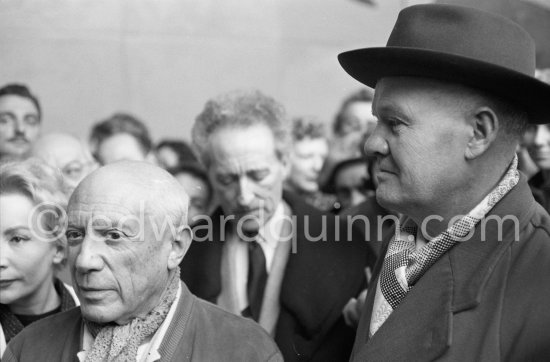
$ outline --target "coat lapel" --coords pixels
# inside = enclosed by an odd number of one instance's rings
[[[289,205],[296,218],[295,234],[297,238],[297,249],[295,253],[291,253],[285,273],[280,297],[282,306],[288,310],[298,321],[308,338],[317,334],[324,328],[332,326],[337,319],[341,317],[343,308],[349,299],[358,293],[364,280],[364,268],[367,258],[367,245],[355,235],[354,242],[342,240],[338,246],[334,240],[312,242],[307,239],[307,235],[314,237],[319,235],[323,231],[322,223],[325,222],[325,232],[329,235],[334,235],[334,222],[337,218],[327,215],[323,221],[323,214],[316,209],[310,207],[290,194],[285,194],[285,200]]]
[[[368,295],[364,313],[354,348],[353,360],[362,361],[387,360],[390,356],[392,360],[433,360],[444,354],[452,343],[452,322],[454,314],[474,308],[481,302],[484,286],[498,263],[516,237],[516,230],[522,230],[534,212],[534,199],[528,188],[524,176],[519,182],[493,209],[487,217],[496,220],[504,220],[513,213],[518,222],[517,228],[511,219],[500,224],[496,221],[488,221],[483,229],[479,223],[470,239],[458,244],[436,262],[420,279],[372,338],[368,338],[374,298],[374,292]],[[382,266],[378,263],[375,273],[376,284]]]

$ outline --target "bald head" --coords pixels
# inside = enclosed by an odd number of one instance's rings
[[[151,164],[137,161],[120,161],[99,168],[84,179],[75,190],[69,202],[67,236],[69,247],[69,263],[76,291],[81,303],[81,310],[85,318],[101,323],[114,322],[120,325],[129,323],[133,318],[146,316],[160,301],[161,296],[173,279],[191,242],[191,237],[187,222],[188,197],[184,189],[169,173]]]
[[[99,203],[115,203],[126,208],[130,212],[137,212],[142,209],[145,214],[161,218],[167,215],[175,225],[179,225],[187,219],[188,196],[181,184],[168,172],[152,164],[140,161],[129,161],[125,160],[106,165],[93,172],[82,181],[75,191],[69,203],[69,207],[76,203],[88,203],[92,200]]]
[[[74,189],[83,178],[96,167],[94,160],[86,146],[77,138],[67,133],[50,133],[42,136],[36,141],[31,150],[31,156],[39,158],[43,160],[52,167],[58,168],[62,172],[70,193]]]

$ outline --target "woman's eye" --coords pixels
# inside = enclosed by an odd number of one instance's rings
[[[19,243],[24,241],[28,241],[29,239],[28,237],[17,235],[15,235],[9,240],[14,243]]]

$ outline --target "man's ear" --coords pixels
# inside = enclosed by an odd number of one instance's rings
[[[168,259],[168,269],[172,270],[179,266],[191,244],[192,240],[192,233],[191,228],[187,225],[181,225],[178,229],[175,239],[171,243],[171,248]]]
[[[484,106],[477,109],[472,113],[472,117],[469,121],[473,131],[465,152],[465,157],[470,160],[478,157],[485,153],[494,142],[501,126],[498,117],[492,109]]]

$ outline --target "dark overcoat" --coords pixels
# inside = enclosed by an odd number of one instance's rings
[[[497,221],[487,221],[484,228],[478,223],[472,238],[458,244],[440,258],[419,280],[399,305],[372,337],[368,335],[375,293],[368,293],[356,338],[352,357],[354,361],[549,361],[550,354],[550,216],[534,199],[523,174],[519,182],[488,214],[487,218],[504,220],[501,237]],[[382,264],[380,259],[375,269],[372,286],[376,285]],[[389,240],[383,244],[382,256],[386,252]],[[511,221],[510,216],[518,219],[518,227]],[[487,240],[483,241],[483,229]],[[519,239],[515,240],[518,231]]]

